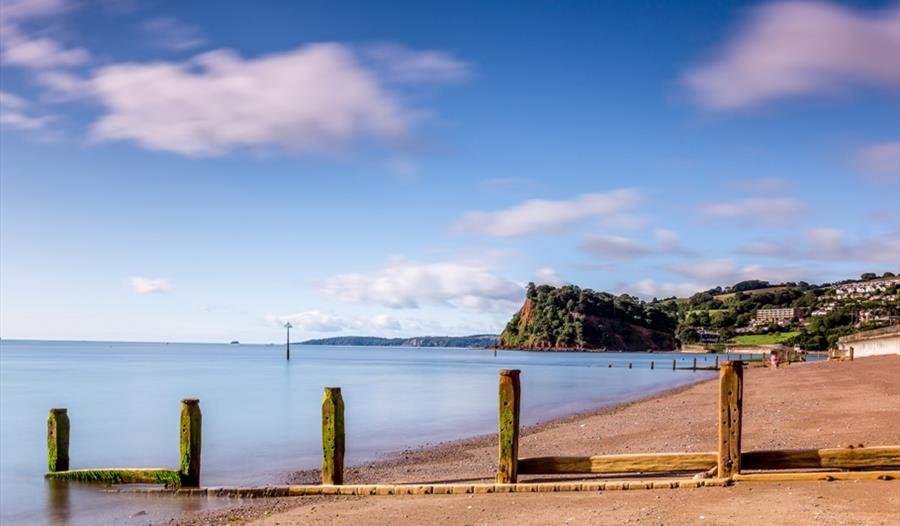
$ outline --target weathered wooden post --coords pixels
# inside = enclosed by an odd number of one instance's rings
[[[48,467],[49,472],[67,471],[69,468],[69,450],[70,422],[65,408],[52,408],[49,412],[47,423]]]
[[[632,369],[632,365],[634,365],[630,362],[629,361],[628,368],[631,369]]]
[[[719,358],[717,355],[715,358],[715,367],[718,368],[719,368]]]
[[[851,346],[849,350],[849,357],[850,361],[853,361],[854,359],[854,348]]]
[[[517,479],[517,467],[521,396],[520,375],[520,370],[500,370],[499,387],[499,453],[497,479],[497,483],[515,483]]]
[[[672,362],[672,369],[673,371],[676,370],[676,359],[673,359]]]
[[[654,361],[651,361],[650,364],[650,369],[653,370],[654,368]]]
[[[692,371],[693,369],[695,372],[697,365],[697,359],[695,356],[693,359]]]
[[[718,452],[717,473],[719,478],[729,478],[740,472],[741,463],[741,444],[743,373],[743,363],[739,361],[723,361],[720,371],[720,382],[718,410]]]
[[[179,470],[181,485],[188,487],[199,487],[201,463],[201,431],[202,417],[198,399],[184,399],[182,402],[180,418],[180,466]]]
[[[322,405],[322,444],[323,448],[322,481],[323,485],[341,485],[343,481],[344,454],[345,450],[344,415],[344,405],[340,387],[325,387]]]

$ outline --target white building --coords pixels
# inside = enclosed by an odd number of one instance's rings
[[[843,354],[848,355],[852,349],[854,358],[868,356],[892,354],[900,354],[900,324],[883,328],[861,332],[843,337],[838,340],[838,348]]]

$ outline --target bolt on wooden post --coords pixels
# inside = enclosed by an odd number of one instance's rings
[[[325,387],[322,405],[322,440],[323,450],[322,481],[323,485],[339,485],[343,483],[343,473],[345,442],[344,423],[344,405],[340,387]]]
[[[201,435],[202,417],[198,399],[184,399],[181,404],[180,423],[180,460],[179,473],[182,486],[191,487],[199,487],[201,464]]]
[[[54,408],[49,411],[47,423],[48,467],[49,472],[67,471],[69,468],[69,450],[70,422],[65,408]]]
[[[717,473],[719,478],[730,478],[734,475],[740,473],[741,463],[741,438],[742,416],[743,382],[743,363],[739,361],[724,361],[721,365],[719,379],[718,428],[718,450]]]
[[[520,383],[520,370],[501,370],[499,381],[499,453],[497,479],[497,483],[515,483],[517,479],[518,447],[520,420],[521,388]]]

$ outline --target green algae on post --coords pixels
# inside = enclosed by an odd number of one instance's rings
[[[499,453],[497,479],[497,483],[515,483],[517,479],[518,445],[521,395],[519,370],[501,370],[499,384]]]
[[[94,483],[117,484],[128,484],[132,483],[143,484],[164,484],[170,487],[180,486],[181,480],[180,472],[174,470],[155,468],[102,468],[100,469],[83,469],[53,472],[46,473],[45,477],[49,479]]]
[[[65,408],[54,408],[49,411],[47,423],[48,465],[49,472],[65,471],[69,469],[69,448],[70,422]]]
[[[200,479],[201,459],[201,430],[202,418],[198,399],[183,399],[180,418],[180,462],[179,469],[181,486],[198,487]]]
[[[340,387],[325,387],[322,405],[322,442],[323,450],[322,483],[326,485],[339,485],[343,483],[343,472],[345,441],[344,428],[344,406]]]

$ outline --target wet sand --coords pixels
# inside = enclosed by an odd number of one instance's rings
[[[252,524],[261,526],[315,524],[592,524],[609,523],[680,524],[900,524],[900,481],[838,481],[830,482],[744,482],[725,488],[613,491],[589,493],[352,497],[306,497],[236,501],[234,506],[218,511],[189,514],[174,522],[183,525],[216,524]],[[809,363],[772,370],[751,367],[745,374],[743,450],[870,446],[900,444],[900,356],[882,356],[841,363]],[[656,397],[574,416],[523,430],[519,456],[612,454],[617,453],[715,451],[717,383],[714,379],[678,389]],[[400,453],[390,460],[346,469],[345,483],[383,483],[491,481],[496,463],[496,436],[487,436]],[[317,482],[317,471],[294,473],[291,482]],[[519,481],[534,480],[540,477],[522,476]]]

